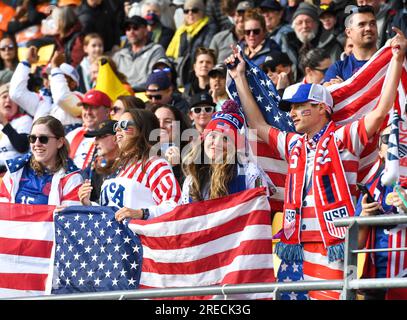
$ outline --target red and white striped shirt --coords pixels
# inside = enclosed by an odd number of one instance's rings
[[[133,209],[139,209],[144,208],[149,209],[150,214],[150,218],[157,217],[174,209],[179,203],[181,196],[181,190],[170,165],[166,160],[158,157],[150,157],[143,166],[141,161],[129,165],[120,171],[116,177],[104,180],[101,193],[100,204],[104,206],[110,206],[127,207]]]

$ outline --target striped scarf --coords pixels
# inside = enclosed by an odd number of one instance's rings
[[[344,240],[346,227],[337,228],[332,224],[335,219],[354,215],[354,207],[335,139],[334,133],[337,128],[334,123],[330,122],[325,132],[317,143],[313,168],[314,168],[311,185],[315,203],[315,212],[320,226],[320,230],[324,245],[328,252],[329,262],[344,258]],[[290,153],[288,173],[286,181],[286,191],[284,208],[283,231],[281,240],[276,247],[276,253],[282,259],[289,261],[303,261],[303,252],[300,239],[301,225],[301,215],[304,192],[307,152],[306,137],[302,136],[296,142]]]

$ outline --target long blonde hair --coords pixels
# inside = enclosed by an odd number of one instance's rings
[[[236,153],[231,154],[227,153],[227,155],[223,162],[219,164],[207,164],[208,159],[205,154],[204,147],[204,142],[200,141],[199,143],[195,143],[191,150],[185,157],[183,164],[183,169],[185,176],[191,176],[190,196],[194,202],[204,200],[203,196],[201,191],[209,184],[209,199],[214,199],[228,195],[228,186],[235,174],[235,170],[236,162],[231,162],[236,160]]]

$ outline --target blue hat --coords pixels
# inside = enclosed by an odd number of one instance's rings
[[[146,82],[146,90],[149,86],[150,85],[154,85],[158,86],[157,90],[164,90],[168,89],[171,85],[171,82],[168,76],[167,72],[166,72],[162,70],[156,70],[150,74]]]
[[[286,101],[290,103],[298,103],[311,102],[324,103],[328,107],[327,112],[332,113],[333,104],[333,100],[331,95],[329,91],[323,86],[318,84],[307,84],[297,83],[286,88],[283,95],[283,101]]]

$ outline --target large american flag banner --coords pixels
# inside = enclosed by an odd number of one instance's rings
[[[270,208],[264,188],[256,188],[221,198],[179,206],[171,212],[149,221],[133,220],[129,223],[129,227],[140,236],[143,247],[143,262],[140,288],[188,287],[245,283],[275,282],[273,266],[271,220]],[[262,298],[271,297],[271,294],[248,294],[233,298]],[[209,298],[215,299],[224,297],[199,297],[200,299]]]

